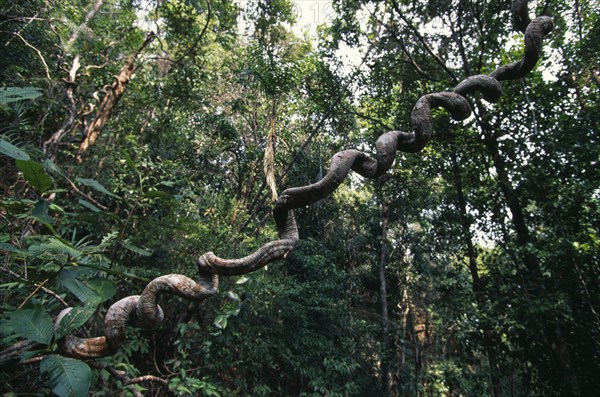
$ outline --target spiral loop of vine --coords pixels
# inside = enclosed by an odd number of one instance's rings
[[[293,210],[310,205],[332,194],[343,181],[351,170],[367,178],[376,178],[386,173],[394,162],[397,151],[415,153],[421,151],[431,139],[433,131],[432,109],[440,107],[446,109],[454,120],[466,120],[473,112],[466,96],[479,91],[487,102],[496,102],[501,96],[500,81],[520,79],[533,69],[541,56],[542,40],[553,28],[553,19],[547,16],[541,16],[531,20],[528,15],[528,0],[518,0],[513,3],[511,10],[513,27],[524,34],[525,52],[520,60],[498,68],[488,75],[471,76],[456,85],[452,91],[426,94],[417,101],[411,113],[412,132],[389,131],[381,135],[376,142],[376,154],[374,158],[363,152],[353,149],[338,152],[332,158],[328,172],[321,180],[311,185],[290,188],[283,191],[274,204],[273,214],[280,239],[265,244],[253,253],[240,259],[221,259],[210,251],[199,258],[198,265],[199,276],[197,282],[181,274],[171,274],[157,277],[148,284],[140,295],[129,296],[118,301],[109,308],[104,321],[105,336],[90,338],[82,338],[72,335],[65,336],[59,342],[59,348],[62,354],[83,359],[113,355],[125,341],[125,329],[128,319],[135,314],[142,326],[149,328],[158,326],[163,320],[163,312],[157,301],[162,293],[168,292],[199,303],[213,295],[218,291],[219,276],[228,276],[245,274],[261,268],[273,261],[285,258],[294,247],[299,237]],[[56,327],[71,309],[67,308],[57,316]]]

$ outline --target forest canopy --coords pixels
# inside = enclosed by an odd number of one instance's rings
[[[600,189],[598,133],[600,116],[600,9],[593,1],[488,1],[438,0],[416,1],[50,0],[0,1],[0,391],[3,396],[47,395],[70,396],[455,396],[600,395]]]

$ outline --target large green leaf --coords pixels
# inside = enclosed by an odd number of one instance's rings
[[[103,237],[99,246],[103,247],[103,248],[107,247],[112,244],[116,239],[118,235],[118,231],[114,231],[110,232],[104,236]]]
[[[67,176],[65,172],[55,163],[49,159],[45,159],[43,165],[47,172],[54,176],[60,176],[66,178]]]
[[[9,103],[23,100],[34,99],[42,95],[41,89],[34,87],[4,87],[0,89],[0,104],[5,104]]]
[[[26,256],[29,256],[30,254],[28,251],[18,248],[11,244],[7,243],[0,243],[0,250],[2,250]]]
[[[138,173],[139,173],[139,171],[135,163],[130,156],[127,151],[123,150],[121,153],[125,159],[126,163],[132,168],[132,170]]]
[[[70,333],[87,322],[89,318],[93,315],[98,305],[99,300],[90,300],[82,307],[74,307],[64,316],[62,318],[55,331],[55,338],[59,339]]]
[[[38,256],[44,254],[64,254],[74,258],[76,258],[83,254],[82,252],[74,247],[54,237],[50,237],[44,243],[37,244],[30,246],[28,250],[31,255]]]
[[[144,256],[149,256],[153,253],[143,248],[137,246],[128,242],[122,241],[121,244],[123,247],[139,255]]]
[[[45,171],[43,165],[39,163],[32,160],[16,160],[16,164],[19,169],[22,172],[25,179],[41,193],[43,193],[48,190],[52,187],[52,179]]]
[[[57,277],[61,284],[80,299],[80,301],[85,302],[92,299],[97,299],[99,295],[93,290],[84,284],[79,278],[79,272],[74,269],[64,269],[59,272]]]
[[[81,205],[93,211],[94,212],[102,212],[102,210],[86,200],[80,199],[78,201],[80,205]]]
[[[88,279],[86,283],[88,287],[94,291],[101,297],[103,301],[109,300],[116,292],[116,287],[113,282],[105,278],[99,277]]]
[[[99,192],[116,198],[120,198],[118,196],[114,194],[109,191],[101,184],[97,181],[93,179],[85,178],[79,178],[79,177],[75,179],[77,182],[89,187],[90,187]]]
[[[22,337],[47,345],[51,342],[53,335],[53,322],[50,316],[44,311],[40,309],[24,309],[13,311],[10,315],[9,325],[14,331],[14,333]]]
[[[25,152],[16,146],[3,139],[0,139],[0,153],[8,156],[16,160],[21,160],[26,161],[30,159],[30,156]]]
[[[40,199],[33,208],[31,212],[31,217],[47,225],[51,224],[53,220],[48,213],[48,211],[50,204],[47,200]]]
[[[56,355],[49,355],[42,360],[40,364],[40,372],[47,372],[49,376],[49,383],[54,393],[61,397],[85,397],[88,393],[91,381],[91,369],[87,364],[81,361]]]

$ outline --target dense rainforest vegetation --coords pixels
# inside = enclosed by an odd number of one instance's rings
[[[332,154],[351,147],[373,154],[377,138],[389,130],[410,130],[412,108],[424,94],[452,90],[463,78],[491,72],[523,57],[523,34],[511,25],[511,1],[420,0],[249,1],[215,0],[0,0],[0,391],[3,396],[141,396],[465,396],[600,395],[600,142],[600,8],[593,0],[531,1],[528,15],[554,17],[554,29],[543,41],[543,57],[525,77],[502,81],[502,97],[492,105],[477,94],[470,97],[473,116],[455,122],[445,110],[433,110],[433,138],[420,153],[398,153],[390,171],[373,181],[352,173],[331,196],[295,212],[300,239],[286,257],[249,274],[221,277],[218,293],[200,303],[167,294],[160,298],[165,320],[151,331],[140,318],[129,321],[120,347],[104,358],[82,359],[62,354],[59,341],[72,334],[87,338],[103,335],[105,315],[116,300],[141,293],[153,278],[174,273],[198,278],[198,258],[208,250],[224,258],[240,258],[278,237],[271,210],[281,191],[316,182],[326,174]],[[74,308],[54,327],[56,316],[67,306]]]

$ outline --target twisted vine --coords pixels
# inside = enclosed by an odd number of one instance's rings
[[[376,178],[387,172],[393,164],[397,151],[415,153],[421,151],[432,137],[433,128],[432,109],[440,107],[446,109],[454,120],[463,120],[471,116],[472,110],[466,96],[479,91],[487,102],[495,102],[502,96],[500,81],[518,79],[524,76],[534,68],[541,56],[542,40],[553,29],[553,19],[547,16],[540,16],[531,21],[528,15],[527,0],[517,0],[512,4],[511,13],[514,28],[524,34],[525,51],[522,59],[498,68],[489,74],[472,76],[457,84],[452,91],[433,93],[422,96],[416,103],[411,114],[412,132],[390,131],[383,134],[376,141],[376,153],[374,157],[355,149],[340,151],[333,156],[327,174],[319,181],[310,185],[285,189],[275,203],[273,213],[279,239],[265,244],[248,256],[237,259],[223,259],[210,252],[203,254],[198,261],[199,276],[197,281],[180,274],[163,275],[151,281],[140,295],[129,296],[118,301],[110,307],[104,320],[105,336],[86,338],[67,335],[58,342],[61,354],[83,359],[106,356],[115,353],[125,340],[125,325],[134,312],[144,327],[156,327],[162,322],[164,314],[157,302],[162,293],[168,292],[199,303],[217,293],[219,277],[245,274],[260,269],[272,261],[285,258],[294,247],[299,237],[293,210],[310,205],[332,194],[343,181],[351,170],[367,178]],[[57,316],[56,326],[71,309],[67,308]]]

